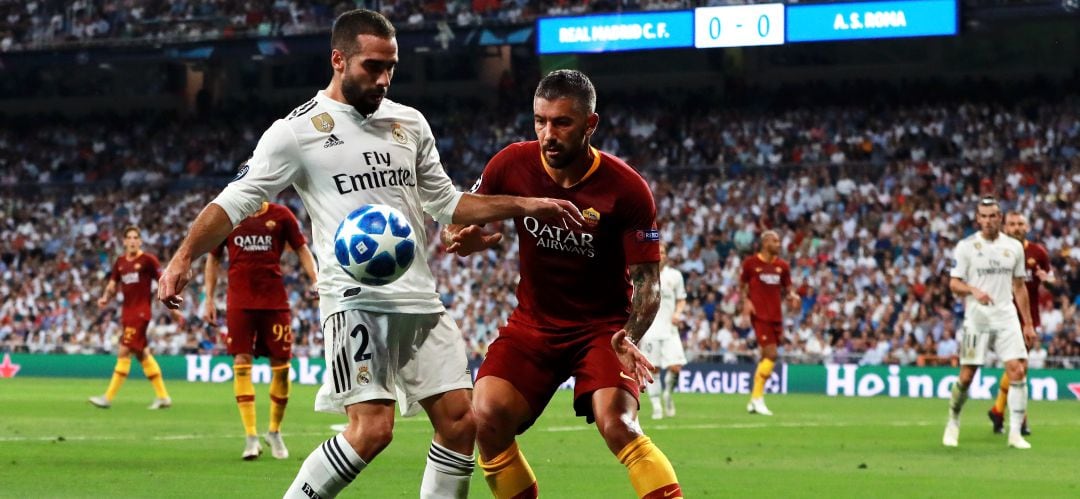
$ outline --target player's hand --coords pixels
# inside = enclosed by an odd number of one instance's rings
[[[792,308],[799,308],[801,305],[801,297],[796,293],[793,292],[788,295],[789,306]]]
[[[319,301],[318,283],[313,283],[307,291],[307,299],[314,301]]]
[[[1029,324],[1023,326],[1022,330],[1025,343],[1027,350],[1033,348],[1037,340],[1037,335],[1034,326]]]
[[[207,298],[204,308],[204,312],[202,318],[206,323],[211,324],[216,324],[217,319],[217,315],[216,306],[212,298]]]
[[[612,346],[616,354],[623,365],[632,377],[638,382],[640,391],[644,391],[648,383],[655,382],[652,373],[655,368],[647,359],[644,355],[630,340],[626,330],[620,330],[611,338]]]
[[[182,292],[192,277],[192,273],[190,267],[191,261],[174,256],[167,267],[162,273],[159,279],[157,291],[158,299],[169,309],[179,309],[183,302]]]
[[[581,213],[573,203],[567,200],[551,198],[526,198],[525,210],[527,216],[533,216],[541,220],[562,222],[565,227],[581,227],[585,221]]]
[[[750,318],[755,314],[755,308],[752,302],[748,299],[744,300],[742,313],[745,317]]]
[[[186,324],[186,320],[184,316],[180,311],[176,310],[170,310],[173,321],[178,325],[178,328],[183,328]]]
[[[993,301],[989,295],[983,291],[977,288],[972,288],[972,294],[979,303],[983,305],[989,305],[993,304]]]
[[[108,304],[108,300],[104,295],[97,300],[97,305],[101,308],[105,308]]]
[[[1054,284],[1055,279],[1051,273],[1041,268],[1037,268],[1035,271],[1035,275],[1043,282],[1049,284]]]
[[[455,254],[462,257],[494,247],[500,243],[503,237],[501,233],[495,233],[485,232],[480,226],[474,225],[470,225],[455,231],[448,231],[443,241],[447,243],[445,248],[448,253]]]

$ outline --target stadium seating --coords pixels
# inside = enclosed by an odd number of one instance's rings
[[[974,229],[971,202],[980,194],[994,194],[1031,217],[1034,239],[1048,246],[1062,286],[1040,296],[1046,366],[1076,366],[1080,353],[1076,311],[1080,293],[1080,253],[1076,253],[1080,175],[1080,108],[1072,101],[1010,107],[975,104],[929,105],[882,110],[871,115],[858,108],[795,109],[779,113],[679,114],[667,106],[625,96],[608,100],[596,145],[639,166],[655,193],[662,235],[671,243],[672,263],[684,273],[690,297],[682,332],[690,358],[731,362],[752,357],[753,337],[740,314],[736,288],[739,262],[764,227],[779,229],[804,307],[790,314],[781,355],[791,362],[952,363],[939,344],[957,329],[959,309],[948,290],[946,273],[951,245]],[[0,351],[83,353],[112,351],[118,333],[113,310],[99,311],[96,305],[109,263],[118,250],[117,229],[132,221],[145,227],[145,247],[165,262],[196,212],[218,191],[239,160],[247,156],[271,115],[239,125],[215,121],[121,126],[110,120],[73,126],[58,122],[0,129],[0,275]],[[468,337],[476,355],[481,355],[514,305],[516,258],[510,224],[506,224],[507,240],[500,249],[462,260],[429,247],[443,300]],[[528,114],[506,115],[483,126],[455,126],[469,119],[465,112],[428,111],[448,170],[460,185],[469,185],[491,155],[508,142],[530,138]],[[150,335],[156,352],[221,352],[220,331],[200,321],[201,275],[189,287],[185,325],[172,324],[159,308]],[[299,355],[322,354],[316,302],[306,298],[296,262],[286,263]],[[303,222],[308,217],[295,194],[284,197]]]

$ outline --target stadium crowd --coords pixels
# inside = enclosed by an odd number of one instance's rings
[[[871,112],[855,108],[797,109],[775,114],[684,113],[660,100],[624,97],[604,107],[595,145],[639,164],[657,199],[659,229],[669,244],[672,264],[684,273],[689,299],[681,331],[691,359],[730,362],[751,359],[756,346],[740,307],[737,285],[740,258],[753,250],[760,231],[778,229],[803,307],[788,312],[781,354],[786,361],[923,364],[952,363],[957,353],[956,332],[962,307],[949,293],[947,273],[952,245],[974,230],[973,200],[990,193],[1031,218],[1031,238],[1048,246],[1059,284],[1040,293],[1042,335],[1031,366],[1076,366],[1080,359],[1080,254],[1077,230],[1080,214],[1080,108],[1070,101],[1021,106],[928,105]],[[119,252],[118,228],[132,222],[144,228],[144,248],[165,262],[197,210],[219,190],[223,180],[249,152],[265,123],[243,124],[140,124],[124,127],[52,124],[0,130],[0,311],[0,350],[65,353],[107,352],[115,349],[117,310],[96,308],[109,265]],[[492,226],[508,236],[500,248],[464,260],[442,253],[429,226],[429,249],[443,300],[479,357],[513,308],[517,257],[510,223]],[[509,114],[484,126],[456,126],[470,118],[467,112],[428,112],[446,165],[459,185],[470,185],[489,156],[508,142],[531,137],[529,114]],[[153,350],[168,354],[222,351],[221,325],[202,323],[202,275],[190,286],[183,324],[174,324],[159,306],[150,333]],[[285,262],[299,355],[322,355],[316,302],[307,297],[294,256]],[[282,196],[303,223],[308,218],[294,193]]]
[[[338,14],[354,8],[366,8],[379,11],[389,18],[401,29],[411,29],[443,23],[459,27],[482,25],[530,22],[537,17],[599,12],[682,9],[697,6],[753,3],[741,0],[351,0],[77,0],[73,2],[56,0],[0,0],[0,52],[73,44],[143,41],[181,41],[227,39],[240,37],[283,36],[327,31]]]

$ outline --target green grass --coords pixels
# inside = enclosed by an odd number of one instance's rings
[[[985,415],[988,401],[969,401],[959,449],[946,449],[939,445],[947,406],[944,400],[830,398],[810,395],[771,396],[767,403],[777,415],[769,418],[745,414],[743,396],[677,395],[678,417],[657,422],[644,419],[645,429],[673,462],[687,497],[1080,497],[1080,482],[1075,471],[1080,443],[1075,402],[1034,402],[1030,409],[1034,449],[1025,452],[1007,449],[1003,436],[991,434]],[[343,418],[311,411],[314,387],[295,385],[283,431],[293,456],[280,462],[265,455],[254,463],[239,460],[244,440],[229,384],[168,383],[176,406],[166,411],[147,411],[153,393],[144,380],[130,379],[110,410],[94,409],[85,399],[104,390],[105,380],[18,378],[0,380],[0,497],[280,497],[309,451],[333,433],[328,427]],[[534,428],[520,440],[546,498],[633,498],[624,468],[607,451],[594,427],[572,416],[569,393],[560,393]],[[342,497],[416,497],[432,429],[425,418],[398,419],[394,443],[365,470]],[[260,429],[266,428],[265,386],[257,386]],[[474,497],[490,497],[479,472],[471,483]]]

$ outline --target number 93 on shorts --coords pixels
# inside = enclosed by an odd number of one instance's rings
[[[346,406],[371,400],[392,400],[398,402],[402,415],[412,415],[420,410],[419,402],[426,398],[454,390],[472,388],[472,376],[468,369],[464,341],[458,328],[446,313],[420,314],[379,313],[360,310],[347,310],[332,314],[322,323],[325,339],[327,372],[316,399],[315,409],[322,412],[343,413]]]

